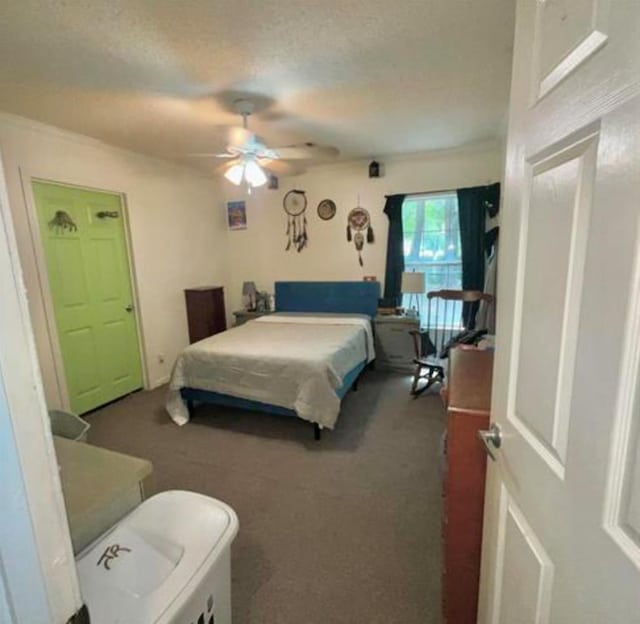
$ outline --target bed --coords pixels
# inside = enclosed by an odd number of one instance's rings
[[[315,438],[319,438],[322,429],[333,429],[339,414],[341,400],[350,389],[356,389],[359,375],[375,357],[371,321],[376,312],[380,290],[378,282],[277,282],[275,288],[277,313],[254,320],[191,345],[180,354],[173,369],[167,400],[167,410],[176,424],[183,425],[189,421],[195,405],[202,402],[300,418],[313,424]]]

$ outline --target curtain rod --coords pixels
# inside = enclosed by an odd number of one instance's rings
[[[452,188],[444,189],[424,191],[420,192],[400,193],[396,193],[388,195],[385,195],[385,198],[395,195],[415,196],[416,195],[440,194],[445,193],[456,193],[458,189]],[[499,184],[499,181],[491,182],[493,181],[488,181],[486,184],[478,186],[491,186],[495,184]],[[462,189],[467,188],[475,188],[473,187],[461,187]]]

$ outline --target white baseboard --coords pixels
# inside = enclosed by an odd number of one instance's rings
[[[160,386],[164,385],[168,383],[170,379],[170,375],[165,375],[164,377],[158,378],[152,382],[149,389],[152,390]]]

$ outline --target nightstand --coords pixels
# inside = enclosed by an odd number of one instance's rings
[[[377,368],[396,370],[409,373],[413,372],[414,366],[413,361],[415,357],[413,340],[409,332],[413,330],[419,331],[419,319],[415,317],[388,315],[377,315],[375,319],[375,336],[376,364]]]
[[[235,319],[235,326],[238,326],[261,316],[268,315],[274,313],[271,311],[257,311],[239,310],[233,312]]]

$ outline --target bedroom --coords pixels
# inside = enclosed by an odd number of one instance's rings
[[[188,489],[229,502],[239,516],[240,530],[231,549],[234,621],[440,621],[441,436],[446,418],[437,387],[415,399],[410,397],[411,373],[389,373],[381,367],[363,372],[357,391],[345,394],[335,429],[315,440],[302,420],[208,405],[196,406],[193,421],[176,428],[164,410],[166,386],[177,358],[190,342],[184,290],[207,285],[224,287],[224,323],[231,328],[244,305],[243,284],[274,294],[276,282],[359,283],[373,275],[384,289],[389,264],[385,195],[419,196],[507,182],[500,209],[502,237],[498,335],[507,346],[518,335],[519,356],[497,349],[492,416],[514,439],[498,452],[498,461],[547,484],[560,501],[581,490],[571,478],[583,457],[581,427],[592,424],[615,454],[591,467],[618,486],[588,491],[609,511],[600,556],[611,555],[610,577],[622,581],[606,590],[619,598],[621,622],[635,600],[625,593],[633,577],[623,563],[636,557],[634,535],[620,517],[635,502],[630,460],[635,439],[632,414],[637,365],[630,340],[608,328],[619,327],[633,337],[635,215],[631,206],[604,223],[601,193],[615,193],[620,206],[628,207],[636,163],[633,127],[637,68],[636,10],[623,2],[563,3],[519,3],[517,70],[511,83],[515,4],[506,0],[483,4],[432,2],[388,6],[385,2],[292,6],[190,2],[178,11],[173,3],[89,3],[81,7],[31,2],[5,3],[0,22],[0,150],[6,189],[0,197],[8,245],[6,287],[24,280],[29,319],[18,287],[14,312],[4,329],[1,367],[15,439],[38,540],[35,569],[66,571],[40,580],[42,603],[27,599],[18,580],[6,590],[16,605],[56,614],[80,605],[64,512],[44,530],[38,511],[60,505],[60,484],[52,473],[51,439],[41,431],[46,410],[71,408],[49,270],[39,214],[38,184],[117,199],[130,272],[130,323],[139,360],[138,392],[87,415],[90,444],[151,461],[157,491]],[[572,587],[563,567],[570,557],[552,538],[574,516],[559,514],[556,525],[536,514],[537,493],[516,491],[492,465],[487,518],[496,519],[486,527],[480,609],[487,615],[500,600],[503,610],[532,608],[526,591],[536,587],[554,614],[598,611],[588,600],[552,599],[552,587]],[[225,152],[227,127],[238,126],[237,99],[248,99],[255,108],[246,123],[270,148],[311,143],[338,148],[340,155],[329,162],[317,155],[296,176],[278,174],[278,188],[235,186],[217,172],[219,160],[188,155]],[[286,250],[288,221],[282,201],[292,189],[305,190],[308,244],[302,251]],[[526,232],[519,229],[525,145],[532,179],[530,202],[537,208]],[[357,206],[369,211],[373,240],[347,239],[348,214]],[[499,574],[491,545],[501,541],[505,569],[528,572],[523,590]],[[517,383],[518,417],[503,416],[514,367],[524,372]],[[227,227],[227,203],[245,202],[246,230]],[[584,554],[584,586],[602,583],[592,561]],[[324,198],[336,203],[336,216],[325,221],[317,212]],[[600,374],[593,353],[608,357],[615,379]],[[602,290],[625,305],[609,305],[591,293]],[[580,408],[592,417],[579,425],[569,416]],[[79,362],[79,375],[88,374],[95,357]],[[382,165],[380,178],[368,175],[372,160]],[[595,96],[607,90],[621,95],[610,102]],[[517,463],[533,449],[539,463]],[[31,340],[37,354],[37,370],[29,357]],[[601,381],[601,395],[593,396],[594,377]],[[612,417],[595,420],[596,408]],[[586,500],[581,513],[594,513]]]

